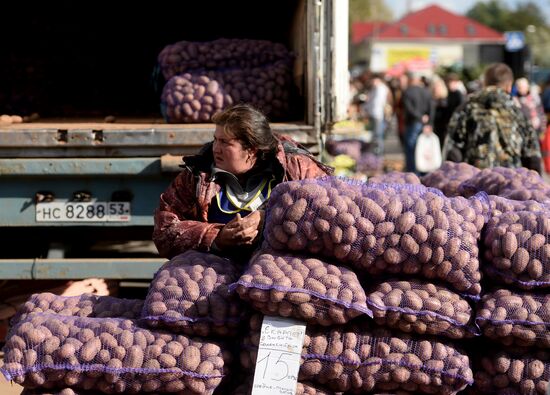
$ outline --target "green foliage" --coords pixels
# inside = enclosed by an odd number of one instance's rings
[[[460,79],[466,83],[477,79],[481,76],[486,65],[482,64],[473,67],[467,67],[445,66],[439,66],[435,73],[444,78],[450,73],[455,73],[459,75]]]
[[[487,2],[478,2],[465,14],[470,18],[501,32],[515,30],[524,31],[528,25],[541,26],[546,26],[546,22],[542,11],[535,3],[531,2],[520,4],[514,9],[509,8],[504,2],[497,0],[491,0]]]
[[[382,21],[389,21],[393,20],[393,15],[392,11],[383,0],[349,0],[349,13],[350,25],[355,22]]]
[[[550,67],[550,28],[546,26],[542,27],[537,27],[536,31],[532,33],[527,33],[526,36],[527,41],[529,44],[533,55],[534,63],[541,67]]]
[[[478,2],[467,12],[467,16],[481,23],[501,32],[508,31],[523,31],[527,41],[532,51],[534,63],[539,66],[546,67],[550,67],[550,27],[546,22],[544,14],[538,5],[532,2],[528,2],[517,5],[515,9],[509,8],[505,2],[497,0],[491,0],[487,2]],[[527,27],[531,25],[535,28],[528,30]]]

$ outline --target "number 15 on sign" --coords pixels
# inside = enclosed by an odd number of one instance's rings
[[[265,316],[263,320],[253,385],[252,395],[294,395],[296,390],[299,367],[305,329],[305,323],[285,318]]]

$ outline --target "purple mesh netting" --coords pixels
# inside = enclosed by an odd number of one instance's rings
[[[421,177],[421,183],[426,186],[436,188],[442,191],[445,196],[451,197],[460,196],[459,188],[461,184],[479,173],[480,169],[463,162],[458,163],[447,161],[445,161],[439,169]]]
[[[546,351],[523,350],[519,352],[500,351],[495,353],[488,353],[480,354],[474,358],[474,379],[473,394],[511,394],[524,395],[531,394],[546,395],[550,379],[550,354]]]
[[[393,171],[380,175],[371,177],[367,179],[367,184],[408,184],[419,185],[421,184],[420,180],[416,174],[411,172],[405,172]]]
[[[550,187],[536,171],[523,168],[511,168],[497,167],[485,169],[459,186],[459,193],[464,196],[470,196],[480,191],[484,191],[488,194],[515,200],[532,200],[540,202],[546,202],[550,201]]]
[[[69,388],[53,388],[47,389],[43,387],[33,389],[25,388],[20,395],[96,395],[98,394],[97,390],[85,390]],[[190,390],[182,390],[184,391],[172,392],[169,394],[173,395],[191,395],[198,394],[194,391]],[[160,393],[156,392],[148,392],[147,395],[160,395]]]
[[[174,392],[188,390],[198,394],[211,393],[219,384],[224,374],[224,355],[218,344],[189,339],[184,336],[152,331],[137,327],[132,320],[112,318],[90,318],[63,316],[47,313],[33,313],[10,329],[4,349],[4,365],[0,370],[7,379],[31,388],[45,385],[66,386],[109,393]]]
[[[223,336],[232,336],[238,333],[240,324],[246,317],[248,310],[235,293],[230,292],[229,286],[239,278],[240,272],[237,266],[231,260],[214,255],[197,251],[188,251],[173,258],[168,262],[156,273],[151,285],[143,307],[142,317],[149,326],[156,327],[160,326],[191,335],[207,336],[213,334]]]
[[[523,346],[534,346],[540,348],[550,348],[550,294],[540,295],[524,293],[517,293],[502,289],[495,292],[484,295],[481,304],[478,308],[476,319],[485,336],[499,341],[508,346],[512,345]]]
[[[407,332],[413,332],[423,335],[441,335],[455,339],[478,335],[479,331],[471,321],[472,317],[472,310],[468,302],[457,294],[434,284],[418,281],[387,281],[372,287],[371,291],[367,295],[367,304],[373,311],[374,319],[377,324]]]
[[[92,294],[84,294],[77,296],[61,296],[50,293],[42,293],[38,294],[33,294],[24,304],[19,307],[17,312],[10,322],[12,326],[24,319],[31,313],[52,313],[67,316],[91,317],[100,318],[121,318],[136,319],[140,317],[144,301],[136,299],[124,299],[108,296],[99,296]]]
[[[363,173],[376,173],[382,170],[384,166],[383,158],[374,154],[370,152],[364,152],[361,156],[356,162],[355,168],[356,172]]]
[[[347,139],[337,140],[333,138],[329,138],[326,142],[325,147],[326,151],[332,156],[343,155],[347,155],[356,161],[360,159],[362,155],[368,148],[368,143],[358,139]]]
[[[359,275],[366,274],[375,275],[400,273],[444,281],[458,291],[469,295],[479,295],[481,290],[477,242],[489,212],[489,203],[486,193],[467,199],[461,197],[445,198],[441,191],[418,185],[382,184],[369,184],[333,177],[281,183],[273,190],[266,213],[265,241],[270,248],[328,257],[353,266]]]
[[[550,245],[549,241],[550,229],[550,211],[531,212],[527,211],[519,211],[517,212],[508,212],[491,218],[484,231],[483,244],[485,248],[483,269],[489,276],[507,284],[511,284],[522,289],[546,288],[550,287]]]
[[[250,68],[272,63],[279,60],[287,60],[291,55],[283,44],[262,40],[220,38],[209,42],[196,42],[182,41],[168,45],[161,51],[158,57],[158,62],[164,77],[167,80],[175,75],[194,70],[212,70],[234,68]]]
[[[245,272],[234,286],[242,299],[246,300],[255,308],[264,314],[288,317],[294,317],[312,324],[318,324],[326,326],[337,324],[342,324],[359,315],[366,314],[372,317],[372,313],[365,303],[366,299],[365,293],[354,273],[348,269],[330,264],[314,258],[302,257],[274,252],[259,252],[251,260]]]
[[[491,217],[494,216],[500,215],[503,213],[514,211],[529,211],[533,212],[542,211],[550,211],[550,203],[542,203],[532,200],[523,200],[525,201],[514,200],[494,195],[490,195],[489,197],[491,209]]]
[[[164,87],[161,98],[162,105],[165,110],[165,117],[168,122],[209,122],[213,114],[235,103],[246,102],[259,109],[272,118],[279,119],[288,116],[290,109],[292,81],[292,70],[290,61],[280,60],[272,64],[248,69],[234,69],[203,72],[195,71],[188,72],[170,78]]]
[[[371,391],[402,390],[418,393],[430,393],[451,394],[461,390],[474,381],[468,357],[452,347],[433,340],[414,340],[406,335],[394,337],[388,331],[380,329],[370,330],[361,325],[349,324],[345,326],[326,329],[307,328],[302,355],[299,380],[305,380],[320,384],[335,391],[342,391],[352,393],[363,393]],[[255,316],[251,320],[250,338],[244,340],[241,352],[241,362],[244,369],[254,367],[259,341],[259,333],[261,326],[261,317]]]

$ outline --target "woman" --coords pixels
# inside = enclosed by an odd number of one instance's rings
[[[230,255],[250,250],[256,246],[263,226],[263,210],[274,186],[283,181],[317,177],[329,174],[331,169],[317,161],[305,150],[297,146],[292,140],[274,135],[265,116],[251,106],[239,104],[214,115],[212,120],[216,126],[213,142],[206,144],[197,155],[184,157],[183,170],[160,197],[160,204],[155,213],[155,223],[153,239],[161,256],[170,258],[190,249],[217,252]]]

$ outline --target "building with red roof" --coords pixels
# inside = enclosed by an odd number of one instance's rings
[[[505,41],[503,34],[467,17],[453,13],[435,4],[407,14],[400,19],[391,23],[383,22],[354,23],[352,27],[352,45],[363,50],[370,59],[370,68],[374,71],[390,71],[396,69],[403,70],[409,68],[425,69],[434,66],[440,65],[449,66],[455,64],[470,66],[502,60],[502,47]],[[410,62],[412,67],[407,67]]]

